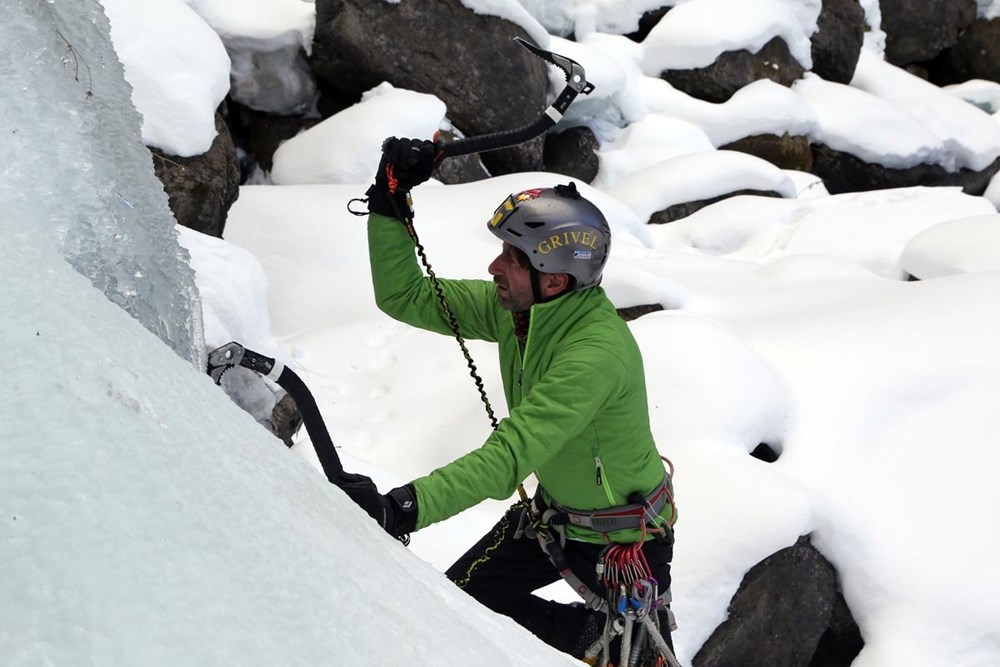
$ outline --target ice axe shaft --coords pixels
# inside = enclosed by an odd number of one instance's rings
[[[446,143],[435,141],[438,151],[435,162],[439,163],[446,158],[500,149],[518,145],[541,135],[561,120],[566,111],[579,94],[588,94],[594,89],[594,85],[587,82],[584,68],[578,63],[566,57],[540,48],[519,37],[513,39],[543,60],[560,68],[566,77],[566,85],[554,101],[537,120],[521,127],[474,137],[469,137]]]

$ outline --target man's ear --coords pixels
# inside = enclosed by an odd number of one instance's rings
[[[541,289],[545,298],[561,294],[568,289],[571,282],[570,276],[565,273],[553,273],[551,274],[541,274]]]

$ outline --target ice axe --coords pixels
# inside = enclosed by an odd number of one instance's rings
[[[569,107],[579,94],[588,94],[593,91],[594,85],[587,82],[584,68],[578,63],[569,58],[540,48],[519,37],[514,37],[515,41],[543,60],[561,69],[566,79],[566,85],[554,101],[538,119],[519,128],[460,139],[446,143],[435,141],[438,151],[435,161],[436,164],[446,158],[505,148],[520,144],[539,136],[560,121]]]
[[[275,382],[288,393],[300,411],[305,426],[325,475],[330,482],[338,486],[352,477],[344,469],[315,400],[308,388],[296,373],[279,361],[248,349],[236,342],[231,342],[214,350],[209,354],[207,372],[216,384],[220,384],[223,376],[229,369],[240,366],[255,372]]]

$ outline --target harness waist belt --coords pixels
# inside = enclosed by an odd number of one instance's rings
[[[561,505],[553,499],[550,507],[558,513],[550,519],[550,523],[566,523],[587,528],[603,534],[627,529],[638,529],[649,523],[656,523],[660,512],[672,499],[672,486],[669,474],[665,473],[662,482],[640,502],[599,510],[578,510]]]

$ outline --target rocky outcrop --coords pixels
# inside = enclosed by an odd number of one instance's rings
[[[580,126],[556,133],[551,133],[546,136],[544,150],[544,159],[546,171],[567,175],[590,184],[597,175],[600,165],[597,153],[599,143],[595,135],[589,128]]]
[[[221,114],[216,113],[217,136],[208,151],[201,155],[186,158],[168,155],[156,148],[151,148],[155,173],[162,183],[169,200],[169,205],[178,223],[184,226],[209,235],[221,238],[230,206],[235,202],[239,195],[240,173],[236,148]]]
[[[812,71],[828,81],[846,84],[850,82],[857,64],[863,42],[865,29],[865,14],[859,0],[823,0],[816,33],[811,38]]]
[[[661,304],[646,304],[644,305],[635,306],[620,308],[616,308],[617,312],[622,319],[626,321],[631,321],[650,313],[665,310]]]
[[[881,28],[886,34],[886,61],[901,67],[930,60],[957,42],[961,32],[971,25],[976,18],[977,6],[976,0],[881,0]]]
[[[810,543],[808,537],[803,536],[792,546],[777,552],[756,565],[746,574],[729,606],[727,620],[716,629],[694,658],[693,667],[755,667],[760,666],[809,667],[817,656],[821,641],[827,641],[819,655],[830,657],[844,646],[836,642],[836,638],[850,635],[848,628],[854,624],[845,604],[835,619],[834,610],[838,605],[835,569]],[[846,667],[861,648],[851,643],[849,651],[856,649],[841,666]],[[827,660],[824,664],[833,667],[839,663]]]
[[[780,168],[807,172],[811,171],[813,158],[809,138],[804,136],[764,134],[745,137],[731,143],[719,147],[720,150],[732,150],[750,154],[760,158]]]
[[[276,115],[255,110],[236,103],[231,103],[229,121],[236,145],[243,149],[252,163],[258,165],[265,171],[271,171],[274,152],[281,143],[293,137],[300,132],[318,123],[318,119],[295,116]]]
[[[668,12],[672,7],[672,5],[646,11],[641,16],[638,23],[638,28],[635,32],[624,35],[635,42],[641,42],[648,36],[650,32]]]
[[[437,95],[447,106],[449,119],[468,137],[518,127],[537,119],[545,109],[549,85],[545,63],[512,40],[513,36],[529,37],[521,27],[498,17],[474,13],[457,0],[391,3],[366,0],[317,0],[312,67],[317,76],[343,96],[358,99],[361,93],[386,80],[396,87]],[[482,155],[486,166],[493,174],[542,169],[542,139],[519,146]]]
[[[737,91],[754,81],[766,78],[786,86],[803,76],[804,69],[791,54],[785,42],[777,36],[768,42],[755,54],[745,50],[729,51],[720,55],[713,64],[706,67],[686,70],[665,70],[659,75],[674,87],[696,98],[715,103],[725,102]]]
[[[1000,82],[1000,18],[988,19],[981,18],[974,21],[960,36],[955,44],[941,53],[939,57],[927,64],[930,80],[939,86],[965,82],[972,79],[981,79]]]
[[[960,186],[967,194],[982,195],[991,179],[1000,169],[1000,157],[982,172],[963,169],[957,172],[948,172],[939,165],[923,164],[905,169],[896,169],[866,162],[854,156],[820,144],[813,146],[814,161],[811,172],[822,178],[828,191],[832,194],[916,186]]]
[[[728,198],[743,195],[751,195],[781,198],[781,194],[777,192],[748,189],[734,191],[717,197],[681,203],[670,206],[663,210],[653,213],[648,220],[648,224],[665,224],[688,216],[703,208]]]
[[[479,181],[490,177],[488,170],[483,166],[479,153],[457,156],[441,161],[432,173],[432,177],[446,184],[455,184]],[[463,138],[454,132],[442,130],[438,136],[438,140],[448,143]]]
[[[270,419],[263,423],[274,435],[280,439],[289,447],[294,446],[293,437],[301,427],[303,423],[300,411],[290,395],[286,393],[275,403]]]

